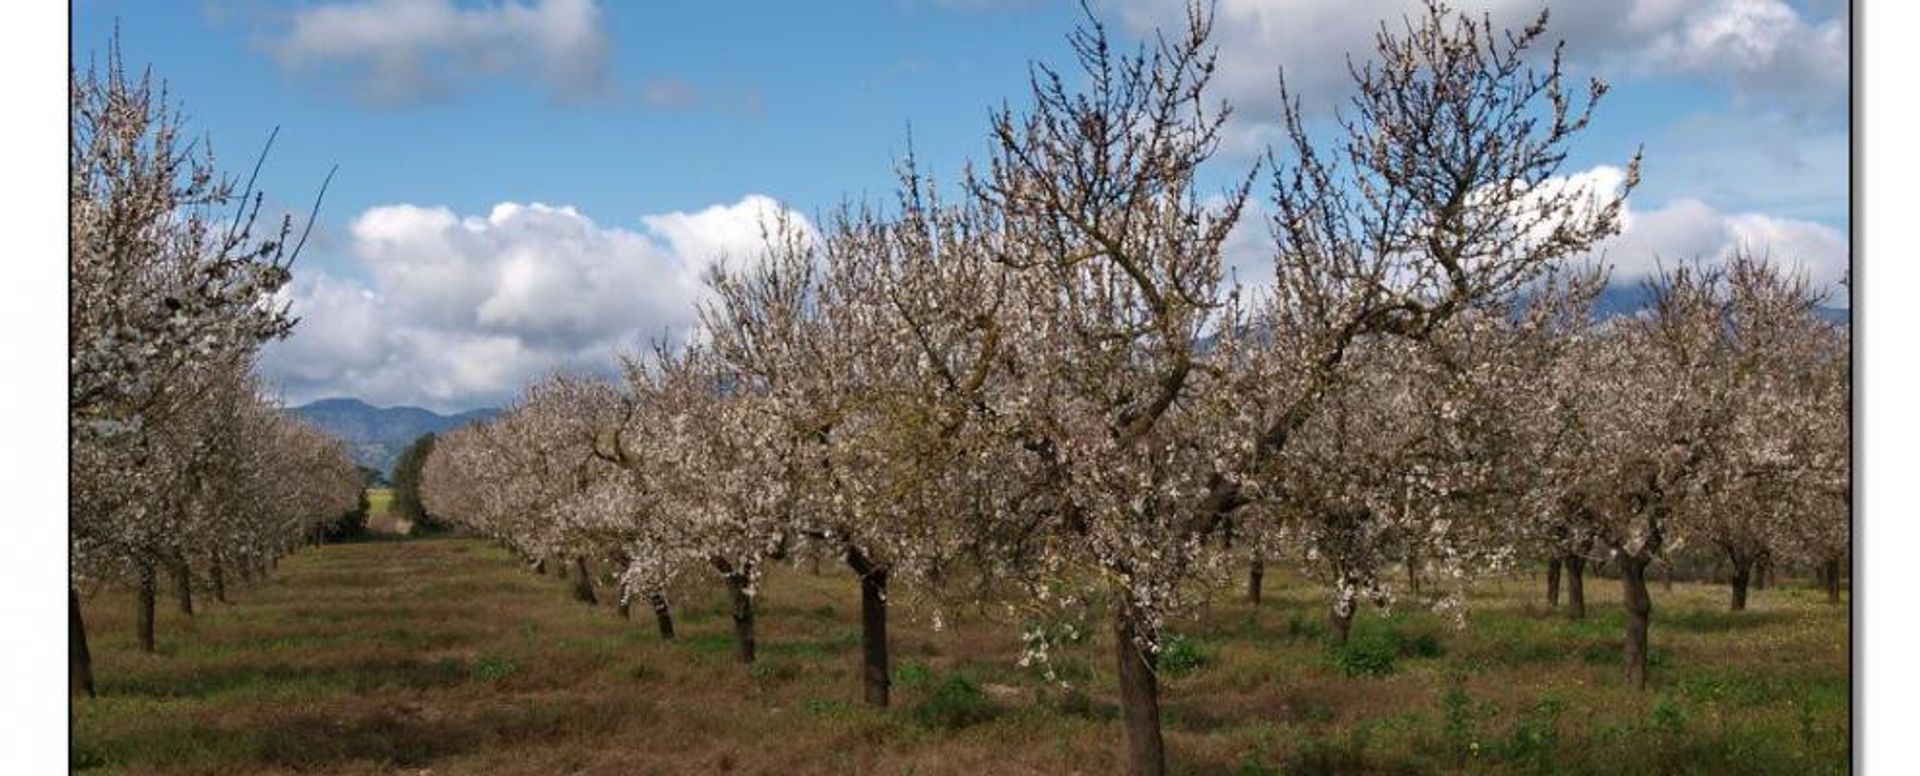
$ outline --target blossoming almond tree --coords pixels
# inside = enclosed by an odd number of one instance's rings
[[[80,608],[80,587],[96,582],[132,580],[140,591],[141,644],[152,649],[151,609],[157,564],[170,564],[184,594],[192,589],[182,549],[214,539],[250,544],[256,537],[235,538],[210,518],[210,493],[200,488],[210,465],[224,460],[211,443],[203,406],[208,392],[235,379],[232,364],[241,363],[263,342],[284,335],[294,323],[277,293],[288,280],[288,267],[300,250],[288,218],[269,236],[255,233],[264,196],[217,173],[208,144],[185,141],[183,120],[149,76],[129,77],[115,45],[104,68],[70,72],[69,436],[73,486],[71,494],[70,674],[75,691],[91,692],[91,669]],[[273,546],[271,558],[288,549]]]

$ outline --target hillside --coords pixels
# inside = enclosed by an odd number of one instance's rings
[[[471,423],[484,422],[499,414],[499,410],[491,408],[478,409],[451,415],[443,415],[423,408],[408,406],[376,407],[353,398],[331,398],[292,408],[293,412],[346,441],[356,462],[390,474],[395,461],[408,445],[426,433],[440,434]]]

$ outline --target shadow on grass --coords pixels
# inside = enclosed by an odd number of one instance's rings
[[[313,686],[342,689],[359,694],[392,687],[417,690],[456,685],[467,681],[473,672],[465,661],[450,659],[427,661],[410,658],[368,658],[316,666],[270,665],[193,666],[181,672],[142,676],[110,675],[102,677],[98,686],[99,695],[156,698],[206,698],[256,687]]]
[[[414,704],[401,703],[341,714],[302,710],[256,717],[236,726],[198,724],[111,738],[70,750],[74,771],[134,762],[250,764],[255,769],[313,770],[358,761],[393,767],[421,767],[443,758],[492,747],[602,736],[649,712],[628,702],[595,703],[581,698],[492,704],[461,715],[438,714]]]

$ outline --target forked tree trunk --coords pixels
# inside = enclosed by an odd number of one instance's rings
[[[594,592],[592,580],[586,560],[583,556],[575,556],[573,560],[573,584],[572,595],[575,600],[590,605],[597,605],[597,597]]]
[[[1116,647],[1120,699],[1124,718],[1127,749],[1127,772],[1135,776],[1159,776],[1165,773],[1165,759],[1158,700],[1157,671],[1157,654],[1143,646],[1145,626],[1131,601],[1123,601],[1116,609]]]
[[[1648,635],[1651,611],[1651,601],[1646,582],[1646,570],[1649,560],[1623,555],[1619,555],[1621,576],[1623,584],[1623,602],[1627,615],[1625,626],[1625,640],[1623,652],[1627,685],[1636,690],[1645,690],[1647,677]]]
[[[747,574],[734,572],[726,575],[725,580],[730,599],[736,640],[736,660],[743,664],[752,664],[755,658],[754,607],[753,597],[748,592],[749,578]]]
[[[1558,557],[1548,559],[1546,581],[1547,579],[1547,597],[1549,608],[1558,608],[1560,601],[1560,591],[1562,568],[1562,559]]]
[[[1584,596],[1584,571],[1587,561],[1584,556],[1577,554],[1568,554],[1563,561],[1565,576],[1567,599],[1567,615],[1570,619],[1579,620],[1584,619],[1586,612],[1586,604]]]
[[[1264,573],[1264,559],[1260,557],[1254,557],[1251,562],[1248,573],[1247,584],[1247,593],[1249,602],[1257,607],[1262,601]]]
[[[1841,565],[1838,560],[1828,560],[1823,565],[1823,581],[1827,595],[1828,604],[1840,604],[1840,581]]]
[[[1733,568],[1730,577],[1730,610],[1735,612],[1744,611],[1746,608],[1754,563],[1751,559],[1742,557],[1735,553],[1728,553]]]
[[[154,620],[157,591],[156,569],[150,560],[144,560],[139,563],[137,571],[136,626],[138,641],[141,650],[148,653],[155,652]]]
[[[889,570],[887,566],[874,563],[856,548],[849,547],[846,558],[848,565],[859,577],[861,592],[861,611],[864,693],[867,704],[878,707],[888,706],[890,697],[890,653],[888,640],[887,609],[886,595]]]
[[[675,637],[674,624],[669,605],[664,593],[660,592],[649,593],[649,602],[655,614],[659,633],[663,640],[671,640]]]
[[[90,653],[80,605],[80,598],[76,589],[70,586],[69,590],[70,612],[69,652],[70,656],[70,681],[72,693],[95,697],[95,692]]]
[[[182,614],[191,617],[194,613],[190,570],[184,558],[177,555],[168,562],[169,574],[174,584],[174,593],[178,607]]]

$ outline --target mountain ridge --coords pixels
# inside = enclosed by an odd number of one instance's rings
[[[502,412],[496,408],[482,408],[446,415],[411,405],[379,407],[353,397],[330,397],[289,408],[289,412],[344,440],[355,463],[371,467],[390,475],[395,461],[408,445],[424,434],[441,434],[469,424],[488,421]]]

